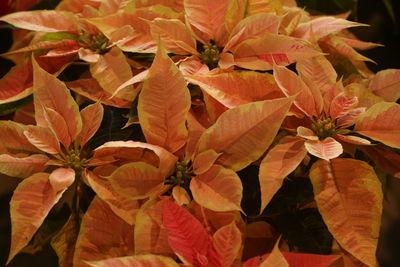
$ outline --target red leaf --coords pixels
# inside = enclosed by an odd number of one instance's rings
[[[171,247],[183,262],[197,266],[207,266],[207,256],[211,245],[211,241],[209,236],[203,226],[196,218],[183,208],[169,200],[165,200],[163,205],[163,224],[168,233],[168,240]],[[204,259],[206,262],[203,262]]]

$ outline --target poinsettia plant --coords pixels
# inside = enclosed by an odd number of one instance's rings
[[[11,243],[7,264],[11,264],[22,254],[34,254],[41,250],[56,252],[59,266],[344,266],[378,266],[376,255],[382,213],[383,185],[387,176],[400,178],[400,106],[396,102],[400,96],[400,70],[390,69],[374,73],[367,68],[365,61],[372,61],[357,51],[380,45],[358,40],[346,29],[365,25],[347,20],[345,14],[334,16],[313,16],[290,0],[225,0],[215,1],[193,0],[61,0],[54,10],[24,10],[39,2],[35,1],[24,7],[19,0],[14,13],[3,15],[0,20],[14,26],[14,41],[11,50],[1,55],[16,64],[0,81],[0,111],[12,120],[0,120],[0,173],[20,180],[10,200]]]

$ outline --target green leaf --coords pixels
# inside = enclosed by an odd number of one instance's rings
[[[32,102],[33,101],[33,97],[34,96],[30,95],[26,97],[21,99],[14,102],[7,103],[3,104],[0,105],[0,116],[4,116],[10,114]]]
[[[46,33],[41,39],[41,41],[59,41],[67,39],[75,40],[78,41],[78,36],[74,34],[67,33],[61,32],[53,32],[49,33]]]

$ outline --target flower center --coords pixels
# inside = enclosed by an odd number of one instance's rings
[[[321,139],[325,139],[325,138],[334,136],[336,132],[336,127],[334,123],[331,118],[326,118],[328,119],[319,119],[314,123],[311,126],[311,128],[316,135]]]
[[[191,177],[193,176],[191,164],[190,163],[186,163],[182,161],[178,161],[176,164],[175,172],[169,177],[167,179],[167,183],[169,183],[175,185],[179,185],[184,187],[188,187],[190,182]]]
[[[85,159],[81,159],[80,151],[78,150],[73,149],[72,151],[71,149],[65,157],[65,164],[66,166],[75,170],[81,170],[84,166],[87,160]]]
[[[106,52],[108,44],[108,39],[105,35],[101,33],[95,34],[85,34],[85,33],[80,35],[79,41],[81,45],[92,50],[96,53],[101,53]]]
[[[201,53],[201,59],[203,63],[207,65],[210,69],[217,67],[219,59],[220,59],[219,54],[219,49],[211,40],[210,44],[206,45],[203,46],[203,50]]]

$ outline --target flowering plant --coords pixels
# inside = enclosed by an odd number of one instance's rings
[[[15,27],[12,49],[2,55],[16,64],[0,81],[0,109],[7,109],[13,120],[0,120],[0,173],[20,179],[10,201],[11,241],[8,263],[22,253],[34,253],[50,245],[57,255],[59,266],[303,266],[378,266],[375,254],[379,235],[383,196],[381,183],[388,176],[400,177],[400,106],[396,102],[400,96],[400,70],[390,69],[373,73],[363,63],[369,59],[356,51],[375,47],[379,45],[358,40],[346,29],[365,25],[347,20],[342,16],[312,16],[293,1],[233,0],[62,0],[54,10],[23,11],[27,4],[0,18]]]

